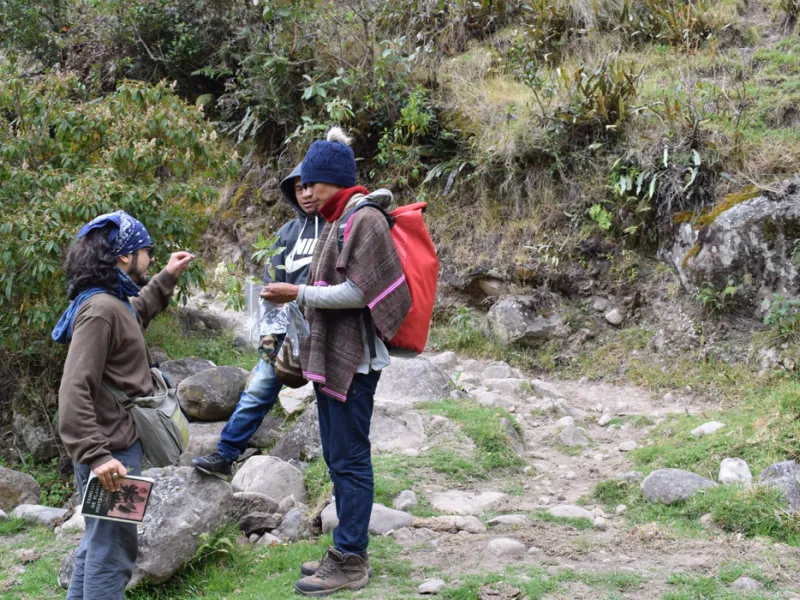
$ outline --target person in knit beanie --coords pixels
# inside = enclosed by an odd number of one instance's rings
[[[326,140],[314,141],[303,160],[300,178],[305,191],[326,221],[315,251],[306,285],[268,284],[261,296],[273,302],[297,301],[304,309],[310,328],[310,334],[300,351],[304,377],[313,382],[317,399],[323,455],[333,482],[339,523],[333,533],[333,543],[321,561],[301,565],[302,578],[296,584],[296,590],[303,595],[324,595],[345,589],[360,589],[368,584],[371,573],[367,552],[369,523],[374,497],[374,486],[369,433],[375,393],[382,371],[390,362],[388,351],[382,339],[391,339],[404,320],[411,305],[411,298],[385,215],[377,209],[354,211],[358,204],[374,199],[365,188],[357,185],[355,157],[348,138],[340,128],[332,128]],[[347,234],[340,237],[340,225],[345,223]]]

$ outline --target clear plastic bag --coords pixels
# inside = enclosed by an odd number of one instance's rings
[[[310,334],[309,324],[304,317],[298,306],[294,301],[284,307],[285,313],[287,319],[286,332],[286,339],[291,341],[292,354],[296,357],[300,355],[300,348]]]

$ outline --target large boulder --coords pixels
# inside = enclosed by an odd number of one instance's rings
[[[413,516],[407,513],[386,507],[386,506],[375,503],[373,506],[370,518],[369,528],[369,532],[375,535],[384,535],[390,531],[411,526],[414,520]],[[338,524],[335,503],[331,503],[321,512],[322,527],[323,533],[328,533],[334,529]]]
[[[286,387],[282,389],[279,395],[279,402],[282,409],[287,416],[302,412],[316,397],[313,385],[310,381],[308,384],[300,388],[294,389]]]
[[[228,366],[207,369],[182,381],[177,390],[179,399],[183,409],[190,418],[206,421],[219,421],[228,419],[234,410],[247,381],[248,372],[237,367]]]
[[[316,402],[312,402],[307,408],[299,420],[283,436],[271,450],[270,455],[286,461],[309,461],[322,456],[318,412]]]
[[[450,490],[430,494],[429,499],[433,508],[440,512],[453,515],[478,515],[496,506],[507,497],[505,493],[495,492],[472,492],[457,490]]]
[[[178,462],[178,466],[190,466],[193,458],[210,454],[217,452],[217,447],[222,429],[225,427],[226,422],[212,422],[208,423],[200,422],[191,422],[189,425],[189,442]]]
[[[731,283],[736,286],[736,294],[728,299],[728,303],[760,314],[764,308],[763,301],[772,299],[775,293],[788,297],[800,297],[800,283],[795,242],[800,236],[800,180],[785,182],[779,192],[766,192],[746,201],[747,195],[729,196],[710,213],[700,227],[691,222],[680,224],[669,244],[661,250],[661,256],[675,267],[685,288],[692,290],[708,285],[719,291],[726,289]]]
[[[569,331],[560,316],[554,313],[544,315],[537,311],[533,298],[526,296],[505,297],[492,306],[487,315],[484,328],[486,335],[492,337],[505,346],[516,344],[527,346],[537,346],[553,338],[562,338],[567,336]]]
[[[22,450],[26,450],[38,460],[48,460],[59,456],[59,440],[56,426],[51,421],[47,411],[38,407],[45,406],[45,398],[30,398],[25,392],[20,391],[15,396],[12,402],[12,426],[15,446]]]
[[[201,534],[214,532],[228,520],[233,496],[231,488],[227,483],[212,477],[203,477],[188,467],[168,467],[163,469],[150,469],[143,474],[155,480],[145,519],[139,527],[138,546],[138,555],[134,572],[128,587],[133,587],[143,582],[157,584],[166,581],[193,558],[199,545]],[[58,576],[58,584],[67,588],[72,573],[75,551],[71,550],[63,559]]]
[[[248,446],[261,449],[271,448],[277,444],[283,435],[282,427],[285,421],[282,416],[276,416],[271,411],[264,419],[256,431],[248,442]]]
[[[779,489],[783,493],[787,503],[792,510],[796,510],[800,509],[800,484],[798,484],[798,475],[800,475],[800,466],[793,460],[789,460],[771,465],[763,470],[758,478],[758,485]]]
[[[257,492],[273,498],[280,503],[285,498],[293,496],[296,501],[306,503],[307,495],[301,470],[274,456],[254,456],[247,460],[234,477],[231,484],[235,492]]]
[[[160,369],[167,379],[172,387],[177,388],[184,379],[216,366],[213,362],[208,360],[197,357],[192,357],[174,360],[167,360],[160,364]]]
[[[8,512],[20,504],[38,504],[41,494],[41,489],[39,485],[30,475],[0,466],[0,510]]]
[[[678,469],[662,469],[653,472],[645,478],[641,485],[641,490],[645,500],[670,505],[689,498],[702,489],[718,486],[714,481],[693,473]]]
[[[422,401],[437,401],[448,396],[451,382],[450,378],[441,368],[422,357],[408,358],[392,357],[391,365],[383,370],[375,395],[376,399],[393,401],[405,404],[411,404]]]
[[[395,402],[384,402],[374,407],[370,430],[370,438],[373,452],[388,452],[409,449],[419,449],[425,442],[426,438],[423,421],[420,415],[411,408]]]

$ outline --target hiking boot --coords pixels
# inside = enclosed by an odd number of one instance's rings
[[[325,596],[345,589],[357,590],[366,586],[370,579],[368,559],[354,554],[342,554],[333,547],[329,547],[327,553],[320,562],[314,574],[305,577],[297,581],[295,587],[298,593],[308,596]]]
[[[218,453],[214,453],[206,456],[198,457],[192,459],[192,465],[198,470],[206,474],[217,477],[223,480],[227,480],[232,474],[232,462],[225,459]]]
[[[321,561],[310,561],[302,564],[300,568],[302,576],[313,576],[319,568]],[[368,572],[370,579],[374,573],[373,568],[370,566],[368,554],[365,559],[368,567]]]

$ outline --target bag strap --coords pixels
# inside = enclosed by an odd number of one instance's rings
[[[386,218],[390,229],[395,225],[395,218],[387,212],[382,206],[370,201],[361,201],[346,211],[339,221],[337,242],[340,253],[344,244],[346,235],[349,231],[348,225],[350,220],[355,213],[365,207],[371,207],[380,211]]]
[[[103,376],[102,383],[112,394],[117,401],[128,411],[135,406],[135,401],[129,397],[107,378]],[[168,393],[169,387],[163,374],[157,367],[150,367],[151,378],[154,382],[153,396],[158,396]]]

